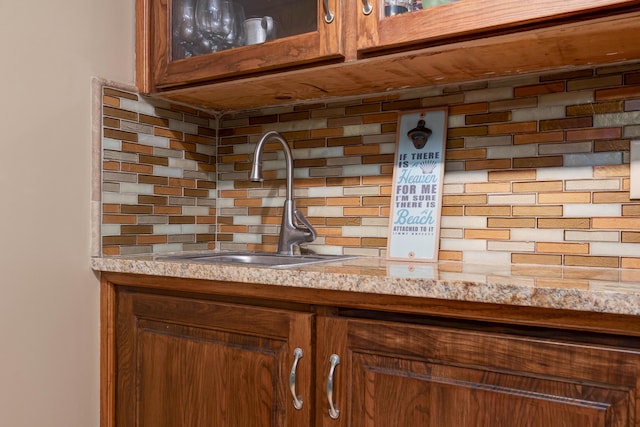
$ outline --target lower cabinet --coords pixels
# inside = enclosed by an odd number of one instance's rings
[[[543,427],[640,426],[638,395],[640,376],[640,355],[636,338],[597,337],[582,333],[574,339],[570,332],[537,330],[528,334],[527,329],[455,323],[415,316],[387,321],[380,315],[340,315],[339,309],[307,310],[284,309],[208,300],[200,297],[164,295],[126,289],[116,292],[115,327],[115,425],[119,427],[165,427],[210,426],[239,427],[281,426],[416,427]]]
[[[626,348],[497,333],[376,321],[319,318],[317,323],[318,331],[332,331],[318,342],[319,365],[326,371],[330,366],[328,354],[338,354],[341,363],[334,370],[333,399],[340,414],[334,421],[326,410],[319,414],[317,426],[380,427],[396,426],[409,427],[552,427],[639,426],[636,404],[640,371],[640,352]],[[327,383],[321,382],[316,389],[321,394]],[[320,400],[325,405],[328,400],[325,395]]]

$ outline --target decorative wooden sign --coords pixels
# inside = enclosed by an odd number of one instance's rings
[[[387,254],[388,259],[423,261],[434,261],[438,259],[440,219],[442,200],[442,184],[444,172],[444,159],[447,124],[447,109],[429,109],[414,112],[400,113],[399,118],[391,206],[391,214],[388,239]]]

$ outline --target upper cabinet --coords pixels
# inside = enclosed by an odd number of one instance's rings
[[[259,73],[321,61],[341,60],[343,56],[340,34],[342,14],[337,13],[338,0],[269,0],[263,1],[241,0],[137,0],[138,76],[139,85],[143,92],[154,92],[166,88],[241,76],[253,73]]]
[[[137,0],[137,82],[140,90],[173,101],[216,110],[235,110],[339,96],[359,95],[413,87],[454,83],[637,60],[640,56],[640,46],[631,35],[640,31],[640,0],[385,0]]]
[[[358,15],[358,30],[357,49],[363,56],[377,51],[405,46],[420,46],[440,44],[457,40],[477,38],[499,33],[518,31],[532,25],[549,25],[571,19],[585,19],[594,14],[613,10],[622,5],[639,2],[614,0],[534,0],[530,1],[514,0],[384,0],[380,2],[363,0],[365,5]]]

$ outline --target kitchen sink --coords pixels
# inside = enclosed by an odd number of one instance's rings
[[[208,252],[204,253],[178,254],[159,255],[154,258],[159,260],[184,261],[203,263],[228,264],[236,264],[277,268],[283,268],[339,261],[356,258],[356,256],[340,255],[307,254],[303,255],[290,255],[274,253],[260,252]]]

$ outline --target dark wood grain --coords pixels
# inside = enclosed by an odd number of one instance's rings
[[[167,427],[190,426],[271,427],[309,425],[311,405],[295,411],[288,394],[288,375],[293,359],[293,348],[299,346],[308,353],[307,360],[311,361],[312,314],[164,296],[125,292],[118,292],[118,304],[115,352],[117,356],[116,426],[120,427],[133,426]],[[300,363],[298,367],[300,374],[299,393],[308,398],[311,394],[310,383],[312,367],[310,363]]]
[[[115,345],[116,336],[115,329],[117,304],[115,286],[103,280],[102,279],[100,287],[100,388],[100,425],[103,427],[115,427],[115,401],[117,380],[115,376],[116,368]]]
[[[637,426],[636,395],[640,365],[640,353],[623,348],[616,348],[512,336],[373,321],[335,319],[321,324],[342,338],[343,347],[325,348],[320,346],[319,359],[336,350],[343,358],[338,379],[343,411],[341,425],[377,427],[390,426],[474,427],[521,426],[534,427]],[[349,403],[345,402],[344,394],[349,395]]]

